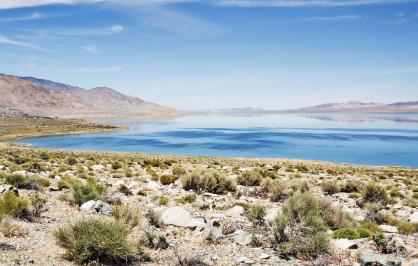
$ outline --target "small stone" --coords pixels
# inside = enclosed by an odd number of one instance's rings
[[[415,212],[409,216],[408,220],[413,223],[418,223],[418,211]]]
[[[357,249],[358,247],[358,245],[356,241],[347,239],[335,239],[337,240],[333,240],[333,242],[334,246],[338,249]]]
[[[385,225],[379,225],[379,228],[385,232],[388,233],[397,233],[399,232],[397,228],[395,226]]]
[[[243,256],[239,258],[239,262],[242,263],[248,264],[252,264],[255,262],[250,259],[244,256]]]
[[[269,259],[270,257],[270,255],[265,253],[263,253],[260,255],[260,259]]]

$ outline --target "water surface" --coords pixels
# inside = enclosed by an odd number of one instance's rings
[[[23,139],[17,142],[29,144],[39,147],[52,148],[105,151],[139,152],[165,154],[196,155],[231,157],[263,157],[308,159],[361,164],[380,165],[389,165],[418,167],[418,115],[366,114],[333,115],[325,114],[273,114],[271,115],[237,116],[207,115],[184,117],[169,121],[155,122],[119,122],[118,124],[130,126],[130,130],[104,133],[76,135],[55,136]]]

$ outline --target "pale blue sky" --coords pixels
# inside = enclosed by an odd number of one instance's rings
[[[418,100],[418,1],[384,0],[158,0],[0,0],[0,73],[39,77],[83,87],[109,86],[125,93],[162,104],[187,109],[238,107],[250,106],[277,109],[292,108],[329,102],[354,100],[384,102]]]

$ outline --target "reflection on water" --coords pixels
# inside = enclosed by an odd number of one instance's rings
[[[182,117],[171,121],[155,122],[127,122],[121,121],[117,123],[130,126],[130,130],[117,132],[94,134],[46,137],[21,140],[22,142],[41,147],[96,150],[107,151],[120,151],[192,155],[243,157],[275,157],[322,160],[340,162],[380,165],[397,165],[418,167],[418,115],[360,114],[271,114],[251,116],[225,116],[215,115]]]

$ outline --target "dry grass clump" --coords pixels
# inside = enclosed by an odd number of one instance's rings
[[[165,175],[161,175],[159,178],[160,183],[164,185],[168,185],[173,183],[175,182],[177,178],[173,175],[163,174]]]
[[[330,228],[335,229],[343,227],[343,225],[351,224],[352,220],[347,214],[339,212],[328,203],[323,200],[316,197],[312,194],[308,193],[296,193],[284,203],[282,213],[275,219],[274,234],[274,242],[279,252],[284,256],[288,257],[293,256],[302,259],[311,259],[316,258],[324,254],[328,254],[331,250],[329,238],[327,232]]]
[[[0,218],[0,233],[5,237],[20,237],[25,236],[29,233],[25,225],[20,221],[10,217],[3,217],[5,218]]]
[[[385,189],[381,186],[375,183],[370,183],[364,188],[363,195],[363,199],[365,202],[374,203],[379,203],[386,204],[388,201],[388,196]]]
[[[130,228],[134,228],[135,227],[139,224],[141,216],[141,213],[140,208],[134,206],[128,205],[120,204],[112,207],[112,214],[115,219],[125,224]]]
[[[329,195],[335,194],[339,192],[340,192],[340,190],[338,184],[335,184],[337,183],[332,181],[329,181],[321,183],[321,188],[324,193],[324,194]]]
[[[81,205],[86,202],[92,200],[96,200],[100,198],[104,190],[103,188],[98,186],[92,182],[89,182],[85,184],[78,183],[74,184],[71,188],[72,198],[73,202],[78,205]]]
[[[21,175],[11,174],[13,175],[8,175],[5,179],[6,183],[16,187],[16,188],[23,189],[27,189],[40,190],[44,187],[48,187],[50,185],[50,181],[48,179],[36,176],[32,176],[28,177]]]
[[[243,174],[238,176],[237,179],[238,184],[245,186],[256,186],[260,185],[263,179],[263,177],[258,169],[254,169],[246,171]]]
[[[73,224],[62,227],[55,232],[54,235],[59,245],[65,249],[68,258],[80,264],[87,264],[93,262],[101,264],[104,263],[112,265],[126,264],[134,257],[134,249],[132,244],[128,240],[128,235],[129,231],[125,224],[116,221],[93,218],[82,220]]]
[[[195,169],[189,174],[182,177],[181,180],[184,190],[194,190],[198,192],[208,192],[218,194],[223,194],[230,191],[235,191],[236,186],[234,181],[226,176],[225,174],[219,171],[214,169],[202,170]]]
[[[172,174],[177,177],[180,177],[187,174],[187,170],[181,166],[180,165],[176,165],[172,167]]]

